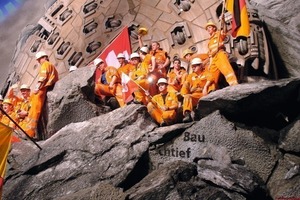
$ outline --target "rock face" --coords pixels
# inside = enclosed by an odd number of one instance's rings
[[[12,187],[6,190],[9,199],[52,199],[90,187],[102,181],[109,182],[116,186],[127,184],[126,180],[148,148],[149,144],[146,134],[155,128],[155,124],[150,121],[145,107],[132,105],[122,110],[119,109],[84,122],[74,123],[70,124],[62,129],[56,134],[42,144],[43,150],[32,155],[28,160],[24,161],[12,180]],[[14,188],[19,188],[17,193]],[[19,144],[21,149],[23,144]]]
[[[157,127],[148,114],[145,106],[137,105],[130,105],[90,119],[84,122],[70,123],[60,130],[47,140],[38,142],[43,149],[39,151],[35,146],[27,141],[14,144],[9,159],[10,168],[8,171],[4,189],[4,199],[107,199],[109,195],[111,199],[179,199],[249,199],[271,199],[299,197],[299,170],[300,162],[298,149],[299,141],[298,127],[300,112],[294,114],[299,117],[289,119],[281,129],[267,128],[262,124],[250,126],[249,123],[232,120],[243,116],[252,110],[259,110],[261,106],[276,102],[281,105],[285,102],[293,102],[292,106],[300,107],[299,94],[300,81],[296,79],[287,79],[279,82],[266,81],[249,84],[238,85],[238,90],[225,89],[208,95],[203,101],[211,110],[198,121],[185,124],[177,124],[165,127]],[[262,102],[241,112],[237,109],[243,102],[251,102],[253,95]],[[295,94],[276,99],[264,98],[267,90],[273,93]],[[223,113],[230,107],[236,118],[228,118]],[[227,107],[220,103],[223,98],[232,103]],[[251,85],[252,91],[244,95]],[[270,112],[271,107],[266,107],[266,112]]]
[[[300,50],[300,35],[299,30],[300,24],[299,17],[300,2],[296,0],[283,1],[275,0],[251,0],[250,3],[253,6],[258,10],[261,17],[265,22],[270,32],[270,35],[274,44],[275,44],[274,50],[278,52],[277,56],[280,56],[280,58],[287,69],[290,76],[298,77],[300,73],[300,62],[298,57]],[[279,69],[282,75],[284,70],[282,65]]]
[[[245,128],[241,128],[233,123],[228,121],[217,111],[216,112],[204,118],[186,130],[178,137],[169,143],[162,145],[157,145],[155,149],[150,151],[150,159],[155,167],[162,165],[167,161],[178,160],[185,160],[190,162],[202,160],[212,160],[216,163],[220,163],[220,166],[226,167],[233,162],[241,163],[246,166],[261,177],[265,181],[267,180],[276,162],[276,150],[272,144],[266,144],[263,139],[257,136],[254,132],[262,130],[248,130]],[[265,130],[266,134],[280,134],[272,131]]]
[[[69,74],[63,78],[57,83],[52,91],[47,93],[48,111],[49,115],[48,118],[47,129],[46,138],[48,138],[59,130],[66,125],[74,122],[78,122],[85,121],[91,118],[98,116],[111,110],[107,107],[103,106],[95,106],[94,83],[94,75],[95,67],[84,67],[77,70]]]
[[[15,70],[6,84],[19,80],[23,83],[34,85],[37,70],[33,52],[45,48],[50,55],[50,60],[56,64],[62,78],[48,95],[48,107],[49,113],[48,134],[49,140],[37,142],[43,149],[39,150],[27,140],[14,144],[9,156],[9,166],[2,198],[8,200],[29,199],[125,199],[173,200],[192,199],[223,199],[242,200],[300,199],[300,181],[299,135],[300,111],[300,78],[295,78],[276,81],[263,81],[224,88],[210,94],[199,101],[195,115],[200,120],[186,124],[177,124],[165,127],[158,127],[149,116],[144,106],[132,105],[108,113],[109,109],[104,106],[95,105],[93,93],[93,78],[94,68],[81,68],[69,75],[68,66],[73,63],[81,67],[89,63],[117,34],[125,24],[131,27],[131,44],[136,51],[138,45],[136,33],[139,26],[149,27],[149,34],[144,38],[146,43],[156,39],[174,57],[180,57],[184,49],[191,48],[200,52],[205,49],[208,36],[203,27],[208,19],[216,20],[215,11],[220,1],[130,1],[105,1],[53,0],[48,2],[45,16],[35,25],[28,26],[20,38],[11,65],[5,64]],[[300,1],[252,0],[248,3],[254,7],[265,22],[275,46],[274,50],[279,68],[280,77],[299,77],[300,71],[298,55],[300,51],[299,18]]]

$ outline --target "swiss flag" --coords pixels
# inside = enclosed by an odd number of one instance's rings
[[[130,101],[133,99],[132,94],[135,91],[139,89],[139,87],[129,76],[124,73],[122,73],[121,79],[122,89],[122,93],[124,102],[128,103]]]
[[[102,52],[98,57],[105,61],[107,65],[108,66],[112,66],[117,68],[119,67],[119,63],[117,59],[117,55],[120,53],[122,53],[124,54],[126,59],[129,59],[129,55],[131,54],[131,47],[129,35],[127,26],[125,26],[119,34]],[[101,74],[97,69],[96,72],[95,80],[98,80],[101,75]]]

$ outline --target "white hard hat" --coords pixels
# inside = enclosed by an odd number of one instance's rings
[[[30,89],[29,85],[25,84],[23,84],[20,86],[20,90],[24,89],[29,90],[30,90]]]
[[[94,61],[94,65],[96,65],[96,66],[101,63],[104,62],[101,58],[96,58]]]
[[[193,65],[202,64],[202,60],[199,58],[195,58],[191,61],[191,65]]]
[[[149,52],[149,51],[148,47],[144,46],[140,48],[140,51],[147,53]]]
[[[48,57],[47,53],[43,51],[39,51],[41,52],[36,53],[36,56],[35,54],[36,59],[39,59],[46,56],[47,57]]]
[[[135,58],[140,58],[140,55],[137,53],[135,52],[130,55],[130,59]]]
[[[70,72],[75,71],[77,68],[77,66],[70,66],[69,71]]]
[[[3,97],[4,96],[0,95],[0,100],[3,101]]]
[[[161,78],[157,81],[157,85],[160,85],[158,84],[163,83],[168,84],[167,79],[163,78]]]
[[[119,53],[117,56],[117,58],[125,58],[124,54],[123,53]]]

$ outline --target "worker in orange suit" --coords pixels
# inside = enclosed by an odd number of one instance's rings
[[[139,51],[142,62],[144,62],[148,65],[150,66],[149,71],[151,68],[151,57],[153,57],[149,54],[149,50],[148,47],[144,46],[142,47],[141,47]]]
[[[111,66],[107,66],[101,58],[96,58],[94,61],[94,65],[98,68],[101,73],[99,80],[97,80],[95,87],[95,94],[100,97],[105,96],[111,97],[115,97],[116,98],[118,102],[120,107],[124,107],[126,105],[123,99],[122,94],[122,90],[121,79],[119,74],[116,68]]]
[[[173,61],[173,67],[169,72],[167,75],[168,81],[168,90],[169,92],[173,92],[177,93],[180,92],[182,86],[188,74],[187,73],[184,67],[181,66],[181,62],[180,59],[176,58]]]
[[[49,62],[49,58],[45,51],[41,51],[36,54],[36,58],[37,62],[41,65],[38,76],[38,81],[34,89],[33,94],[31,98],[31,107],[29,111],[28,118],[28,122],[26,130],[25,130],[30,137],[35,137],[36,135],[36,130],[37,126],[42,110],[46,97],[47,91],[52,90],[54,86],[54,85],[58,80],[58,73],[55,67],[52,63]]]
[[[134,68],[134,66],[126,61],[125,56],[123,53],[119,53],[117,56],[118,61],[120,65],[119,66],[117,69],[118,72],[121,78],[123,72],[124,73],[127,75],[129,75],[129,74]]]
[[[193,73],[189,74],[181,89],[181,94],[183,97],[183,116],[184,114],[183,122],[191,122],[192,120],[191,113],[201,97],[204,96],[203,91],[206,86],[207,78],[209,76],[209,72],[206,71],[201,59],[199,58],[194,58],[191,62],[191,66],[193,70]],[[208,90],[210,89],[205,89]]]
[[[149,113],[154,120],[162,126],[169,125],[176,123],[176,111],[178,107],[178,100],[176,94],[173,92],[168,92],[167,88],[168,84],[167,80],[164,78],[160,78],[157,83],[159,90],[160,93],[156,95],[151,99],[150,99],[148,104],[147,107]]]
[[[157,71],[162,74],[163,77],[167,77],[166,76],[168,69],[167,69],[170,63],[170,60],[168,54],[160,48],[160,44],[157,42],[155,41],[151,43],[151,49],[150,53],[152,56],[152,68],[150,71],[150,72],[155,71]]]
[[[130,72],[129,76],[139,87],[139,89],[138,90],[134,92],[134,103],[139,104],[147,105],[148,101],[147,100],[146,91],[149,91],[149,83],[147,79],[148,74],[149,70],[147,65],[141,62],[140,54],[135,52],[130,55],[131,62],[134,66],[135,67],[133,71],[131,72]]]
[[[1,120],[0,122],[14,129],[16,128],[16,125],[14,124],[17,123],[18,123],[18,119],[17,115],[14,111],[14,107],[11,101],[12,100],[6,99],[4,99],[3,103],[2,101],[3,107],[3,111],[11,117],[11,119],[15,121],[16,122],[15,123],[12,121],[4,114],[2,115]]]
[[[211,84],[214,83],[218,86],[218,80],[221,72],[223,74],[227,82],[230,86],[238,84],[237,78],[231,65],[228,58],[223,42],[226,36],[226,30],[224,30],[218,31],[216,25],[212,22],[208,22],[205,27],[208,32],[210,36],[210,38],[208,44],[208,54],[210,58],[210,64],[208,68],[208,69],[211,73],[213,76],[213,78],[209,80],[207,84]]]
[[[28,121],[28,117],[29,111],[31,107],[31,93],[30,95],[31,90],[28,84],[22,84],[20,87],[21,97],[15,95],[13,88],[17,88],[18,87],[15,83],[8,91],[7,96],[12,102],[12,98],[15,103],[14,110],[17,115],[20,127],[25,130],[27,126]]]
[[[190,49],[187,49],[183,51],[182,58],[186,61],[187,61],[189,65],[190,65],[190,62],[195,58],[199,58],[201,59],[204,66],[206,67],[209,63],[209,55],[205,53],[196,53]],[[191,67],[189,66],[187,68],[188,73],[191,73],[192,71]]]
[[[154,41],[151,44],[151,51],[148,52],[151,56],[151,63],[149,66],[149,78],[150,90],[150,94],[153,95],[157,94],[158,92],[157,88],[155,87],[157,82],[159,78],[166,77],[169,65],[170,65],[170,59],[166,51],[162,50],[159,43],[160,42]],[[144,47],[142,39],[142,35],[139,35],[138,40],[139,38],[139,44],[141,49]],[[149,57],[148,56],[144,58],[143,62],[148,62],[149,64]]]

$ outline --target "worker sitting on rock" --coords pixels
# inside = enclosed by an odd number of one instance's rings
[[[140,57],[139,53],[133,52],[130,57],[131,61],[131,62],[134,66],[134,70],[129,74],[130,78],[139,86],[139,89],[134,92],[134,103],[139,104],[147,105],[147,98],[145,92],[148,91],[149,91],[149,83],[147,79],[147,77],[149,70],[148,71],[148,66],[142,63]]]
[[[191,61],[195,58],[199,58],[201,59],[204,66],[206,67],[209,63],[209,55],[205,53],[197,53],[191,50],[191,49],[187,49],[183,51],[183,55],[182,56],[184,60],[185,60],[188,64],[187,70],[189,74],[190,72],[191,74],[192,70],[190,66]]]
[[[150,99],[148,104],[147,107],[148,111],[154,120],[162,126],[168,125],[176,123],[176,111],[178,107],[178,100],[176,94],[173,92],[168,92],[167,88],[168,84],[167,80],[164,78],[160,78],[157,83],[159,90],[159,94],[155,95],[152,99]]]
[[[120,65],[119,66],[117,69],[118,72],[121,78],[123,72],[124,73],[127,75],[129,75],[130,72],[133,71],[134,67],[132,64],[128,63],[129,62],[125,59],[125,55],[123,53],[119,53],[117,56],[118,61]]]
[[[191,122],[192,120],[191,113],[201,97],[204,96],[203,91],[204,90],[208,90],[209,92],[209,89],[205,88],[205,85],[207,81],[207,78],[210,74],[206,71],[200,58],[194,58],[191,62],[191,66],[193,70],[193,73],[189,74],[186,80],[181,89],[181,94],[183,97],[183,116],[184,114],[183,122]]]
[[[169,91],[176,92],[174,93],[180,92],[182,86],[188,74],[187,73],[184,67],[181,67],[181,63],[180,59],[174,59],[173,62],[173,66],[167,75],[168,81],[168,91],[171,92]]]
[[[119,74],[116,68],[111,66],[107,66],[101,58],[96,58],[94,61],[94,65],[98,68],[101,74],[99,80],[96,81],[95,90],[95,94],[101,98],[106,96],[110,97],[114,97],[116,98],[118,102],[120,107],[124,107],[126,105],[123,99],[122,94],[122,90],[121,79]]]

